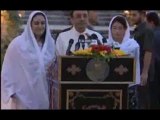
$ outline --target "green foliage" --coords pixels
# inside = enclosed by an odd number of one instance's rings
[[[13,39],[20,33],[20,29],[21,21],[19,16],[18,15],[18,11],[7,11],[7,15],[5,17],[6,24],[7,26],[6,31],[7,29],[7,36],[5,38],[1,39],[1,65],[2,65],[5,53],[6,53],[6,48],[7,50],[8,46]]]

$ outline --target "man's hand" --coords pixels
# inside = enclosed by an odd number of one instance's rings
[[[149,73],[142,73],[141,76],[141,83],[140,81],[141,86],[145,86],[147,84],[148,74]]]
[[[143,61],[144,63],[142,72],[141,77],[141,85],[144,86],[147,84],[148,74],[149,69],[150,67],[152,55],[152,53],[148,51],[145,51],[144,60]]]

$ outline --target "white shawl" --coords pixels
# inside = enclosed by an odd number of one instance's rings
[[[49,107],[48,85],[48,83],[46,79],[46,68],[48,67],[49,63],[55,59],[55,43],[52,37],[49,29],[48,20],[46,16],[43,12],[39,11],[35,11],[30,14],[27,24],[27,25],[23,33],[19,36],[14,39],[10,44],[6,52],[4,60],[2,67],[1,80],[1,89],[2,101],[7,104],[10,99],[11,95],[15,94],[16,98],[18,102],[16,103],[19,109],[48,109]],[[31,27],[31,21],[33,17],[36,13],[41,13],[45,16],[46,22],[46,32],[45,41],[42,50],[40,50],[33,33]]]
[[[130,28],[128,23],[126,19],[127,24],[127,28],[123,39],[121,44],[115,41],[112,36],[111,30],[111,26],[113,21],[117,16],[115,16],[115,18],[114,16],[110,22],[109,26],[108,39],[108,43],[113,45],[115,44],[119,46],[121,50],[125,51],[128,55],[129,54],[135,58],[136,64],[136,80],[135,78],[136,84],[140,84],[140,70],[139,55],[139,46],[137,42],[133,39],[130,38],[130,31],[129,27]],[[122,15],[121,17],[123,17]]]

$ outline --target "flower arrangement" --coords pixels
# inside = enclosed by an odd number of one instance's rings
[[[112,47],[105,45],[92,45],[92,46],[88,48],[83,50],[83,49],[78,50],[73,52],[73,55],[80,56],[93,56],[95,58],[101,59],[105,59],[106,61],[106,58],[109,62],[110,58],[115,57],[123,56],[127,54],[124,52],[124,51],[116,49],[113,49]]]

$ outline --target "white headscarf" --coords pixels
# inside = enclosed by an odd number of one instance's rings
[[[114,19],[119,16],[122,17],[124,16],[118,15],[116,16],[114,16],[111,20],[109,24],[109,29],[108,34],[109,42],[115,42],[115,39],[114,41],[112,35],[111,30],[111,26]],[[128,40],[130,37],[130,31],[128,22],[126,20],[127,25],[127,27],[124,37],[122,41],[122,43],[128,41]],[[127,20],[125,18],[123,19]]]
[[[137,42],[133,39],[130,38],[130,28],[128,23],[126,19],[124,18],[125,19],[127,24],[127,28],[125,32],[125,35],[124,36],[121,44],[115,41],[112,36],[111,27],[112,23],[115,18],[119,16],[122,17],[124,16],[119,15],[114,17],[113,17],[111,21],[110,20],[108,35],[109,33],[108,38],[108,43],[112,45],[116,44],[117,45],[121,48],[120,49],[124,51],[128,54],[129,54],[135,58],[136,64],[136,84],[140,84],[140,70],[139,55],[139,46]]]
[[[39,11],[35,11],[30,14],[27,24],[27,25],[23,33],[19,36],[14,39],[10,44],[6,52],[2,68],[1,79],[2,85],[1,83],[1,88],[2,100],[6,103],[8,102],[11,96],[11,95],[15,94],[19,102],[17,106],[21,106],[22,109],[28,108],[29,109],[48,109],[49,107],[48,84],[46,78],[46,68],[48,67],[49,63],[55,59],[55,42],[52,37],[49,29],[48,20],[46,16],[43,12]],[[42,50],[40,50],[40,49],[31,28],[31,21],[33,17],[33,16],[38,13],[42,13],[45,17],[46,23],[46,32],[44,44]]]

